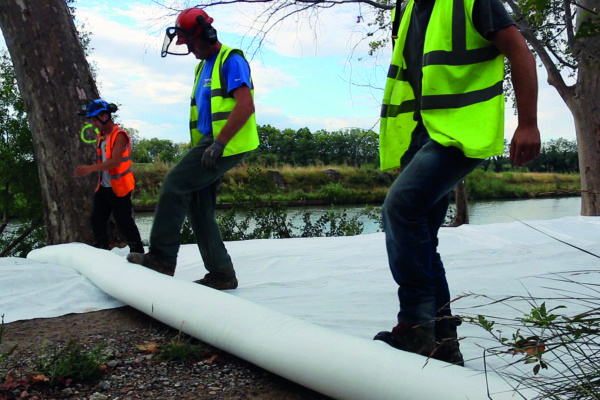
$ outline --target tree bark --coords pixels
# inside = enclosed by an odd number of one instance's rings
[[[573,42],[573,52],[579,62],[578,72],[574,95],[568,99],[567,104],[574,117],[575,126],[579,152],[579,163],[581,178],[582,204],[581,216],[600,216],[600,210],[600,34],[596,36],[578,39]],[[595,17],[586,10],[600,11],[600,0],[582,0],[578,3],[582,6],[577,9],[576,18],[578,28],[586,19]]]
[[[464,224],[469,224],[468,198],[467,200],[466,184],[464,180],[458,184],[455,188],[455,194],[456,214],[451,224],[452,227],[457,227]]]
[[[56,244],[76,241],[90,243],[92,239],[89,218],[97,176],[75,178],[74,169],[77,165],[95,163],[95,146],[83,142],[79,137],[81,128],[85,121],[77,113],[80,106],[88,99],[98,98],[98,92],[82,47],[71,15],[64,0],[3,0],[0,4],[0,26],[13,62],[20,92],[26,106],[34,144],[40,179],[44,209],[47,244]]]
[[[582,50],[581,55],[575,96],[567,103],[574,117],[579,153],[579,165],[581,177],[582,204],[581,215],[588,216],[600,216],[600,37],[596,37],[598,44]]]

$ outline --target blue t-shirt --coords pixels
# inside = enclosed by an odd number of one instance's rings
[[[219,53],[217,53],[210,58],[206,60],[199,79],[195,95],[198,111],[198,130],[204,135],[212,135],[211,100],[211,80],[214,63]],[[236,89],[244,85],[251,88],[250,77],[250,69],[246,60],[239,53],[231,53],[224,64],[222,72],[227,84],[228,92],[230,94]]]

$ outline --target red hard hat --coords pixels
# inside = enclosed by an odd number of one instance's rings
[[[202,17],[209,25],[213,22],[213,18],[209,17],[207,13],[203,10],[198,8],[188,8],[180,13],[177,18],[175,26],[190,34],[191,37],[195,37],[202,32],[203,25],[198,21],[198,17]],[[186,44],[186,38],[180,34],[180,29],[178,32],[177,45]]]

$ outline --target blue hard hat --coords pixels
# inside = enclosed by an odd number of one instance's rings
[[[94,100],[88,104],[87,109],[86,118],[89,118],[95,116],[104,111],[110,113],[109,109],[109,105],[106,101],[101,99],[96,99],[98,100]]]

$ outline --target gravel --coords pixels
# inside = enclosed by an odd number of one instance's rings
[[[16,345],[15,350],[0,367],[0,400],[92,399],[97,400],[153,399],[292,400],[328,400],[328,397],[296,384],[213,347],[199,342],[128,307],[82,314],[70,314],[62,317],[21,321],[5,324],[5,333],[0,344],[0,355]],[[100,376],[92,381],[82,382],[66,380],[53,385],[43,379],[48,376],[32,375],[36,370],[36,363],[42,354],[51,354],[54,349],[64,348],[70,341],[79,344],[84,352],[90,352],[99,345],[103,346],[103,354],[106,358]],[[187,339],[191,345],[200,345],[201,349],[195,358],[189,361],[164,361],[159,352],[173,343]]]

